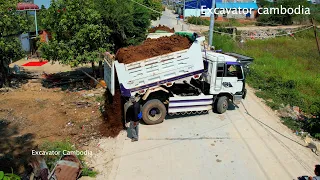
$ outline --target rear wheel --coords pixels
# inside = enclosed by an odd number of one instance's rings
[[[228,97],[224,96],[220,96],[222,97],[219,97],[217,104],[217,112],[221,114],[223,114],[228,108],[229,103],[228,102]]]
[[[165,118],[167,112],[165,107],[163,103],[160,101],[156,99],[152,99],[154,100],[150,100],[146,103],[144,105],[142,108],[142,117],[144,122],[149,125],[158,124],[163,122]]]

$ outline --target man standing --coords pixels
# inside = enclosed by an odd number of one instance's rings
[[[139,120],[141,119],[140,104],[136,101],[135,97],[131,97],[130,99],[133,105],[133,115],[132,119],[130,123],[130,127],[132,134],[132,142],[138,141],[139,135]]]
[[[320,165],[316,165],[314,171],[314,172],[316,176],[312,177],[309,177],[309,180],[320,180]]]

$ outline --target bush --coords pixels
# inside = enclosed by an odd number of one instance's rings
[[[204,19],[200,17],[198,17],[192,16],[188,18],[187,21],[188,23],[198,25],[203,25],[208,26],[210,25],[210,21],[206,19]]]
[[[40,149],[43,151],[58,151],[62,152],[63,150],[70,151],[75,151],[76,149],[77,148],[73,145],[67,140],[63,141],[61,141],[49,142],[50,141],[45,142],[39,146],[39,150]],[[86,176],[95,177],[98,173],[89,169],[84,161],[84,156],[82,155],[77,155],[83,166],[82,172],[81,176]],[[57,156],[52,155],[50,156],[45,156],[45,160],[48,167],[51,171],[54,168],[55,164],[61,157],[62,156],[55,155]]]
[[[236,44],[235,43],[233,39],[228,35],[223,35],[216,33],[214,33],[213,38],[213,45],[217,51],[218,50],[220,49],[223,50],[225,52],[233,52],[235,49]],[[217,30],[221,32],[223,32],[219,29],[215,29]]]

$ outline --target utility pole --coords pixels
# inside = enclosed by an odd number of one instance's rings
[[[317,34],[317,28],[314,22],[314,18],[312,18],[311,21],[313,25],[315,37],[317,45],[318,50],[319,52],[319,56],[320,54],[320,46]]]
[[[210,18],[210,24],[209,39],[209,48],[211,48],[213,39],[214,22],[215,18],[214,11],[212,13],[211,11]],[[212,9],[213,11],[215,7],[215,0],[212,0]]]
[[[186,5],[185,7],[186,3],[186,0],[184,0],[183,14],[183,23],[185,20],[185,11]]]

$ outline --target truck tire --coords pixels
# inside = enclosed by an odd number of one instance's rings
[[[154,100],[150,100],[143,105],[142,110],[142,118],[144,122],[148,125],[152,125],[162,123],[164,120],[167,113],[166,108],[162,102],[156,99],[152,99]]]
[[[217,111],[219,114],[223,114],[228,108],[229,103],[228,101],[228,97],[224,96],[222,96],[218,98],[217,107]]]

